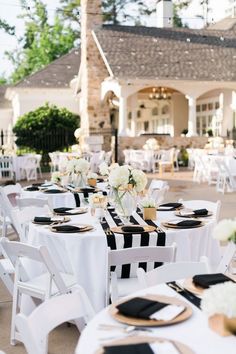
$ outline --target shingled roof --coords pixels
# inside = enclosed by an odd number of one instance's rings
[[[15,85],[15,87],[26,88],[24,87],[39,88],[64,88],[68,87],[71,80],[78,74],[80,63],[80,48],[75,48],[68,53],[55,60],[51,63],[42,69],[27,77]]]
[[[234,25],[230,30],[225,31],[219,30],[196,30],[190,29],[141,27],[117,26],[105,25],[95,30],[95,34],[101,50],[105,56],[107,64],[114,77],[128,79],[158,79],[191,80],[222,81],[236,81],[236,30]]]

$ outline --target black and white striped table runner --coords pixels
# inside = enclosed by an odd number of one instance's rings
[[[165,233],[161,230],[157,229],[158,230],[150,233],[146,232],[139,234],[125,233],[127,234],[120,234],[110,233],[106,234],[108,247],[112,249],[119,249],[135,247],[150,246],[165,246],[165,241],[166,237]],[[120,278],[126,278],[135,277],[136,275],[137,268],[140,267],[147,271],[151,270],[161,265],[163,263],[154,263],[152,262],[144,263],[143,262],[138,264],[127,264],[116,268],[116,272]],[[108,209],[105,219],[102,223],[102,226],[105,232],[113,227],[122,225],[122,221],[118,216],[114,209]],[[139,210],[133,214],[130,219],[131,223],[138,225],[143,225],[147,224],[153,226],[158,226],[152,221],[143,221],[142,214]]]

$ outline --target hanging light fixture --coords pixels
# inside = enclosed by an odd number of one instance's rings
[[[152,93],[149,94],[149,99],[152,100],[170,100],[171,98],[171,93],[167,88],[163,87],[155,87],[152,89]]]

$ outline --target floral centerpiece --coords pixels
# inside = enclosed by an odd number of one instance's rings
[[[143,209],[143,216],[144,220],[155,220],[156,218],[156,207],[155,200],[151,198],[144,198],[140,203],[140,204]]]
[[[227,219],[223,219],[218,223],[214,229],[213,233],[213,237],[221,241],[231,241],[235,243],[236,245],[236,220]]]
[[[51,177],[51,182],[56,183],[60,183],[61,181],[61,173],[58,171],[54,171],[56,172],[52,172]]]
[[[88,173],[90,166],[89,162],[83,158],[79,158],[79,159],[74,158],[70,160],[69,160],[67,164],[67,173],[70,175],[75,186],[80,187],[82,187],[86,185],[86,177]]]
[[[201,304],[201,307],[204,313],[206,313],[209,318],[209,325],[214,331],[223,336],[231,335],[232,333],[236,333],[236,284],[230,281],[215,285],[208,289],[204,291]]]
[[[142,147],[146,150],[158,150],[160,147],[157,140],[154,138],[149,138],[146,142],[144,146]]]
[[[137,200],[137,193],[141,192],[145,189],[147,182],[147,178],[144,172],[140,170],[134,169],[127,165],[119,166],[119,165],[112,169],[109,175],[109,184],[111,187],[112,195],[112,199],[114,203],[117,212],[123,220],[127,223],[133,211],[136,210]]]

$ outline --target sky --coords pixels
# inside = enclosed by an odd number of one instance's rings
[[[20,2],[19,0],[0,0],[0,18],[6,20],[10,24],[16,26],[16,32],[17,38],[21,37],[24,32],[24,25],[23,20],[17,18],[21,11]],[[8,50],[15,50],[17,43],[16,38],[10,36],[6,34],[2,31],[0,31],[0,75],[5,72],[8,76],[13,68],[9,61],[4,57],[4,52]],[[197,18],[197,15],[202,15],[202,8],[199,4],[201,0],[192,0],[192,3],[187,11],[182,11],[181,15],[184,23],[188,23],[189,27],[196,28],[202,27],[203,23],[201,19]],[[217,21],[225,16],[225,10],[228,6],[229,0],[210,0],[209,3],[210,8],[212,8],[212,12],[209,14],[209,18],[211,18],[215,21]],[[50,16],[53,16],[55,10],[59,3],[59,0],[44,0],[45,3],[47,3]],[[153,15],[151,19],[149,19],[144,25],[155,26],[156,17]],[[148,4],[146,5],[152,4],[154,0],[143,0]],[[31,0],[28,0],[27,3],[30,7]]]

